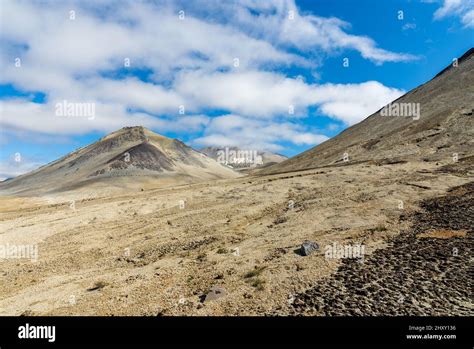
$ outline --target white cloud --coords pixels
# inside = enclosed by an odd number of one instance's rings
[[[462,21],[465,27],[472,28],[474,28],[474,9],[472,9],[462,15]]]
[[[441,7],[437,9],[433,16],[437,19],[439,19],[445,17],[454,13],[460,10],[463,5],[464,0],[443,0],[443,3]]]
[[[375,81],[369,81],[361,84],[327,84],[317,87],[315,93],[317,97],[315,101],[320,107],[321,111],[325,114],[351,125],[356,123],[375,112],[385,105],[403,95],[404,91],[397,89],[387,87],[380,83]]]
[[[248,72],[239,74],[225,74],[217,73],[213,75],[190,74],[180,78],[176,86],[177,95],[187,96],[183,99],[190,102],[184,106],[196,110],[204,106],[212,108],[231,110],[243,115],[250,119],[283,117],[295,119],[297,115],[304,115],[305,110],[311,106],[317,106],[322,113],[350,125],[356,123],[403,94],[402,90],[389,88],[375,81],[371,81],[359,84],[329,84],[317,85],[309,84],[297,79],[289,79],[277,74],[262,72]],[[168,117],[155,117],[142,112],[128,112],[127,107],[139,107],[150,110],[176,109],[181,101],[177,96],[175,101],[160,89],[153,95],[153,89],[140,91],[147,84],[131,80],[132,87],[128,101],[124,100],[126,92],[122,85],[115,86],[113,82],[106,88],[109,92],[100,94],[102,100],[109,98],[105,103],[86,99],[90,92],[84,93],[85,98],[81,100],[66,99],[67,102],[78,103],[88,101],[95,104],[95,117],[64,117],[55,115],[55,103],[61,103],[65,100],[53,99],[44,104],[18,99],[0,101],[1,124],[5,127],[55,134],[79,134],[91,131],[101,131],[108,132],[126,125],[142,125],[156,129],[162,132],[173,130],[189,131],[212,127],[214,123],[209,123],[210,118],[202,115],[191,115],[181,116],[176,113]],[[100,91],[103,85],[99,84],[95,88],[91,85],[91,90]],[[294,107],[295,115],[289,114],[290,105]]]
[[[188,16],[183,20],[179,20],[176,10],[168,6],[155,7],[144,3],[124,3],[119,7],[110,7],[106,17],[97,17],[96,13],[80,10],[85,2],[74,2],[75,5],[60,5],[56,3],[54,7],[36,3],[32,4],[7,1],[2,5],[3,33],[5,37],[28,46],[28,50],[20,52],[24,67],[44,67],[58,74],[94,75],[100,71],[123,68],[124,58],[130,58],[131,68],[139,66],[150,68],[162,78],[177,68],[214,70],[220,67],[231,67],[234,63],[234,58],[238,57],[242,68],[271,63],[288,64],[305,62],[303,58],[277,49],[267,41],[254,39],[235,28],[205,21]],[[71,8],[76,9],[76,20],[69,20],[69,12]],[[17,72],[15,69],[9,77],[13,78]],[[24,24],[27,30],[17,29]],[[130,21],[133,25],[123,24]],[[13,63],[11,55],[8,60]],[[37,75],[42,73],[38,68]],[[7,68],[13,68],[11,63]]]
[[[337,18],[327,18],[314,15],[302,14],[293,0],[255,1],[223,2],[215,0],[211,1],[197,1],[201,11],[208,13],[214,10],[220,11],[222,20],[240,28],[250,35],[265,39],[279,47],[288,47],[295,48],[303,52],[315,52],[322,50],[328,52],[350,49],[359,51],[362,56],[377,63],[407,61],[416,59],[414,55],[392,52],[379,48],[373,40],[365,36],[360,36],[347,33],[350,28],[350,24]]]
[[[14,158],[10,158],[6,161],[0,162],[0,182],[8,178],[13,178],[22,174],[33,170],[37,168],[43,164],[43,163],[35,161],[28,159],[23,159],[18,162],[13,159]]]
[[[434,14],[434,18],[438,20],[450,16],[458,16],[466,28],[474,28],[474,0],[443,0],[442,6],[436,10]]]
[[[315,106],[327,115],[350,124],[358,121],[402,93],[374,82],[349,85],[318,85],[284,75],[279,68],[293,65],[311,70],[315,75],[321,53],[336,53],[343,50],[356,50],[365,58],[376,63],[406,61],[415,58],[410,55],[381,49],[371,38],[349,33],[350,24],[339,19],[300,14],[293,0],[275,0],[266,2],[243,0],[235,2],[207,1],[186,2],[173,4],[167,1],[145,2],[123,2],[117,7],[114,2],[71,1],[60,3],[6,0],[1,3],[2,47],[0,54],[0,83],[12,83],[20,90],[45,92],[46,103],[34,103],[26,98],[0,101],[1,126],[9,129],[59,135],[83,134],[92,131],[109,132],[123,126],[141,124],[160,132],[172,131],[181,132],[207,130],[197,143],[225,142],[237,138],[243,143],[259,142],[262,147],[269,149],[284,141],[299,145],[315,144],[326,139],[295,123],[298,117],[306,116],[307,108]],[[63,101],[96,103],[96,117],[92,120],[79,117],[57,117],[54,112],[55,103]],[[208,109],[219,109],[240,115],[244,119],[214,118],[203,115]],[[144,69],[148,75],[141,80],[135,77],[119,77],[126,69]],[[185,107],[186,116],[177,115],[180,104]],[[177,13],[185,8],[185,19],[180,21]],[[14,65],[16,57],[21,58],[21,68]],[[75,10],[75,20],[70,20],[70,10]],[[130,59],[130,68],[124,66],[124,59]],[[236,128],[231,122],[245,122]],[[227,128],[216,129],[223,121]],[[289,19],[289,11],[293,11],[294,19]],[[292,105],[295,114],[288,113]]]
[[[197,73],[190,73],[177,79],[176,89],[182,95],[187,96],[189,101],[199,101],[205,105],[215,108],[231,110],[239,114],[257,117],[270,117],[277,115],[294,116],[289,113],[290,107],[294,108],[295,115],[305,115],[307,107],[314,106],[319,106],[321,111],[327,115],[343,121],[347,124],[356,123],[403,94],[402,90],[387,87],[375,81],[371,81],[359,84],[325,84],[321,85],[309,84],[300,79],[290,79],[276,73],[250,72],[225,74],[219,73],[208,75]]]
[[[105,103],[117,103],[132,108],[142,109],[152,113],[165,113],[176,114],[179,110],[179,106],[185,104],[185,100],[179,94],[172,90],[166,89],[162,86],[150,83],[145,83],[135,78],[128,78],[123,80],[95,79],[84,82],[87,87],[82,95],[86,99],[96,98]]]
[[[280,74],[258,71],[231,72],[227,73],[216,72],[211,74],[206,74],[199,72],[187,72],[178,76],[175,86],[176,91],[186,98],[192,107],[207,106],[213,108],[230,110],[237,113],[259,117],[271,117],[275,115],[285,115],[291,117],[290,106],[294,107],[296,113],[303,111],[310,105],[314,99],[312,95],[312,87],[299,79],[288,78]]]
[[[262,119],[258,120],[231,114],[213,118],[207,128],[204,136],[194,140],[193,144],[200,146],[238,146],[242,148],[253,149],[259,149],[273,151],[278,151],[283,148],[276,143],[281,142],[290,142],[297,145],[313,145],[318,144],[328,139],[327,136],[310,132],[300,125],[287,122],[279,123],[269,120]]]
[[[158,132],[181,131],[194,132],[202,130],[209,121],[209,117],[202,115],[193,115],[170,118],[158,118],[139,112],[128,112],[119,104],[105,104],[93,102],[95,111],[93,118],[88,115],[80,116],[64,116],[56,115],[56,103],[36,103],[20,99],[0,100],[0,111],[2,128],[13,130],[26,130],[41,133],[59,135],[63,134],[70,135],[85,134],[92,131],[111,132],[125,126],[140,125],[157,130]],[[73,101],[65,100],[69,103],[76,103]]]

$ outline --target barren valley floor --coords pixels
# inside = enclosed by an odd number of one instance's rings
[[[469,293],[468,267],[472,261],[472,186],[467,185],[472,179],[472,158],[457,163],[413,162],[378,165],[370,162],[259,177],[255,176],[158,189],[152,188],[110,196],[78,193],[71,206],[71,193],[40,198],[0,197],[0,244],[38,244],[38,260],[6,259],[0,261],[0,315],[297,315],[394,315],[398,314],[427,315],[472,315],[474,308]],[[335,243],[343,245],[363,243],[366,255],[362,263],[352,259],[325,258],[325,246]],[[303,257],[297,250],[305,239],[319,243],[320,250]],[[444,200],[455,200],[437,215],[431,215]],[[204,298],[214,286],[222,292],[213,300]],[[459,208],[456,214],[442,216],[453,207]]]

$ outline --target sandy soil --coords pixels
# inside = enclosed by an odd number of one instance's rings
[[[421,201],[445,195],[450,188],[466,184],[472,179],[472,171],[456,170],[464,165],[460,162],[443,171],[443,165],[451,164],[449,159],[444,162],[419,162],[380,164],[364,163],[258,177],[245,177],[169,188],[140,190],[104,197],[82,192],[38,198],[0,198],[0,244],[38,244],[38,258],[36,262],[25,259],[0,259],[0,315],[198,315],[333,314],[327,295],[318,294],[314,289],[339,273],[345,265],[357,263],[357,268],[368,268],[377,274],[378,251],[389,251],[395,239],[413,228],[414,220],[405,218],[422,211]],[[325,247],[334,244],[363,244],[366,254],[363,261],[325,258]],[[472,232],[472,226],[440,226],[435,229],[460,231],[436,240],[466,239]],[[340,309],[359,309],[355,314],[384,313],[348,299]],[[304,240],[316,241],[321,249],[308,256],[303,256],[297,251]],[[408,286],[396,290],[406,299],[416,299],[421,293]],[[214,285],[225,290],[218,299],[204,301],[205,296]],[[420,244],[430,242],[436,238],[409,236]],[[452,313],[444,307],[437,307],[433,314]],[[415,229],[417,234],[431,232],[430,226]],[[472,310],[472,304],[462,304],[462,312]],[[444,303],[443,295],[433,293],[433,297]],[[408,313],[417,314],[419,308],[406,308]],[[443,272],[443,265],[432,270],[434,274]],[[322,308],[315,307],[317,297],[322,299]],[[355,283],[351,293],[365,285]],[[393,287],[405,281],[399,280],[385,287]],[[391,307],[386,314],[397,313]],[[452,288],[459,288],[454,280]],[[327,287],[324,292],[333,292]]]

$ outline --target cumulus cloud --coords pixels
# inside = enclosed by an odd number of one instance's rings
[[[158,120],[148,115],[137,113],[126,113],[120,105],[104,104],[98,104],[94,102],[94,115],[74,116],[57,115],[56,110],[56,103],[37,103],[20,99],[8,100],[0,101],[0,112],[2,116],[1,122],[3,127],[14,130],[26,130],[51,134],[83,134],[92,131],[100,131],[109,132],[129,124],[138,125],[142,124],[148,127],[154,127],[159,126]],[[75,103],[74,101],[65,101]]]
[[[371,81],[359,84],[309,84],[297,79],[289,79],[275,73],[259,72],[248,72],[243,74],[229,74],[203,75],[199,74],[185,77],[176,84],[176,90],[189,104],[192,109],[199,109],[198,105],[218,109],[231,110],[253,119],[274,119],[276,115],[295,119],[299,113],[303,115],[306,109],[311,106],[317,106],[322,113],[350,125],[360,121],[383,106],[402,95],[405,91],[387,87],[375,81]],[[88,100],[89,92],[84,94],[84,99],[52,99],[47,103],[36,103],[22,99],[17,99],[0,101],[1,122],[4,127],[31,130],[39,132],[59,134],[78,134],[93,131],[110,131],[126,125],[142,125],[162,131],[174,131],[195,130],[212,127],[213,123],[209,123],[210,118],[203,115],[173,115],[169,117],[159,117],[138,111],[132,112],[127,109],[134,106],[149,110],[158,110],[162,108],[174,109],[181,100],[177,97],[176,105],[166,98],[166,94],[160,98],[161,89],[153,97],[153,89],[141,91],[140,85],[147,85],[137,81],[132,81],[131,96],[125,101],[126,89],[122,90],[123,86],[119,85],[115,88],[108,86],[110,92],[101,94],[102,99],[107,99],[106,103]],[[65,102],[70,103],[93,103],[95,110],[94,118],[80,116],[72,117],[56,115],[56,104]],[[93,90],[100,90],[102,85],[98,84]]]
[[[354,35],[347,32],[352,27],[349,23],[333,17],[329,18],[301,13],[293,0],[256,1],[248,0],[227,3],[216,0],[201,0],[196,3],[199,11],[208,14],[217,10],[223,14],[219,17],[224,21],[242,29],[249,35],[265,39],[278,47],[289,47],[304,52],[315,52],[319,50],[331,52],[349,49],[356,50],[365,58],[377,63],[407,61],[417,59],[414,55],[393,52],[379,48],[373,40],[366,36]]]
[[[315,103],[319,105],[322,112],[327,115],[340,120],[350,125],[354,124],[360,121],[365,117],[372,114],[385,105],[404,94],[403,90],[396,89],[387,87],[380,83],[375,81],[370,81],[359,84],[325,84],[316,88],[316,98]]]
[[[474,28],[474,9],[472,9],[463,14],[462,19],[462,21],[465,27],[472,28]]]
[[[434,18],[438,20],[450,16],[459,16],[464,26],[468,28],[474,28],[474,1],[470,0],[443,0],[441,8],[438,8],[434,14]]]
[[[237,146],[248,149],[259,149],[273,151],[279,151],[283,148],[276,142],[290,142],[297,145],[313,145],[321,143],[328,139],[327,136],[306,131],[302,126],[294,123],[286,122],[278,123],[270,120],[258,119],[253,119],[237,115],[231,114],[213,118],[207,128],[204,136],[194,140],[193,144],[200,146]]]
[[[308,84],[300,79],[291,79],[275,73],[249,71],[244,73],[240,73],[204,75],[200,73],[192,73],[178,79],[176,90],[187,96],[187,100],[200,101],[206,105],[214,108],[231,110],[241,114],[259,117],[271,117],[275,115],[283,115],[290,116],[306,113],[306,109],[311,106],[318,106],[323,113],[352,125],[402,95],[405,91],[387,87],[380,83],[373,81],[357,84]],[[291,109],[295,114],[289,113]]]
[[[34,159],[27,158],[23,158],[21,154],[17,153],[18,154],[14,154],[0,163],[0,181],[2,181],[9,178],[13,178],[22,174],[33,170],[37,168],[42,165],[42,162],[38,161]],[[15,157],[18,156],[18,158]]]
[[[294,66],[315,71],[319,66],[318,54],[355,50],[363,57],[377,64],[413,60],[414,56],[382,49],[371,38],[350,33],[350,24],[339,19],[301,14],[293,0],[254,1],[244,0],[233,2],[210,1],[182,2],[177,1],[123,2],[118,7],[111,1],[70,1],[58,3],[7,0],[2,2],[2,36],[0,58],[0,83],[13,85],[21,91],[46,93],[45,103],[37,103],[28,98],[7,99],[0,102],[1,126],[13,130],[26,130],[49,134],[82,134],[92,131],[109,132],[123,126],[140,124],[160,132],[204,132],[195,142],[202,145],[236,141],[247,144],[257,144],[266,149],[278,148],[281,141],[301,145],[312,145],[327,139],[296,122],[306,116],[308,108],[317,107],[322,113],[348,124],[353,124],[398,96],[403,92],[375,82],[348,85],[312,84],[301,79],[286,76],[281,69]],[[82,117],[63,117],[55,115],[55,105],[65,100],[77,103],[94,103],[96,115],[92,120]],[[223,110],[225,116],[213,117],[204,115],[209,110]],[[184,117],[178,112],[185,109]]]
[[[270,117],[283,114],[292,116],[291,107],[296,114],[311,104],[314,99],[312,86],[299,79],[288,78],[278,73],[258,71],[246,71],[225,73],[217,72],[210,74],[205,74],[201,72],[187,72],[180,75],[177,79],[175,89],[189,101],[191,106],[205,105],[213,108],[230,110],[237,113],[259,117]]]
[[[210,118],[204,115],[185,115],[173,118],[158,118],[142,112],[129,112],[120,104],[105,104],[93,102],[93,114],[75,115],[57,114],[57,105],[65,103],[72,104],[79,103],[72,100],[54,101],[54,103],[37,103],[22,99],[0,100],[0,111],[2,128],[12,130],[24,130],[48,134],[61,135],[72,135],[85,134],[92,131],[111,132],[123,127],[133,125],[140,125],[157,130],[159,132],[195,132],[202,131],[209,122]]]

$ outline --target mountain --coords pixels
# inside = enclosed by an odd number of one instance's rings
[[[235,147],[207,147],[200,150],[203,153],[212,158],[220,163],[237,170],[245,170],[249,169],[267,167],[284,161],[289,158],[282,155],[266,151],[242,149]]]
[[[76,189],[86,185],[128,187],[139,187],[145,184],[154,183],[161,184],[180,184],[196,182],[204,180],[230,178],[239,177],[238,173],[218,163],[204,154],[193,149],[178,140],[165,137],[157,134],[141,126],[123,128],[104,137],[91,145],[81,148],[55,161],[33,171],[0,184],[0,193],[4,194],[27,195],[36,195]]]
[[[456,156],[461,160],[472,155],[474,130],[473,112],[474,106],[474,48],[470,48],[462,57],[438,74],[430,81],[416,88],[357,124],[345,130],[335,137],[311,149],[281,163],[261,170],[258,174],[273,174],[315,168],[329,165],[371,161],[380,162],[387,162],[415,160],[428,161],[449,161]]]

